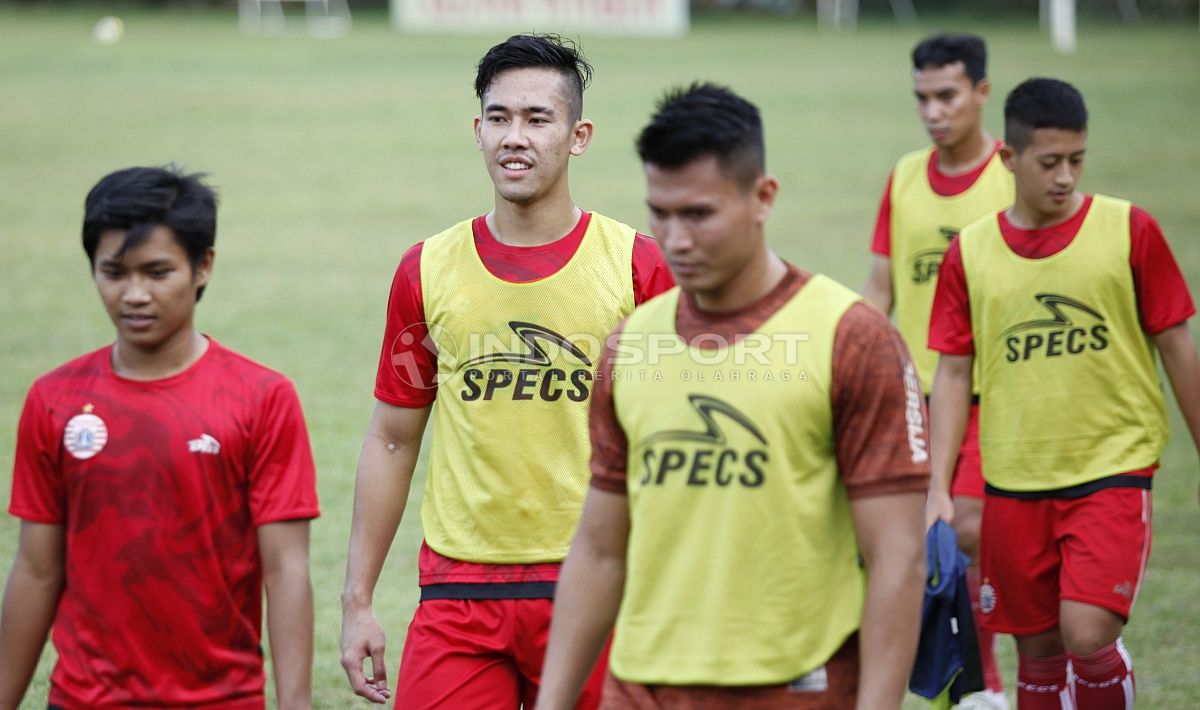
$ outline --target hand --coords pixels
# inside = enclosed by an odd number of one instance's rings
[[[344,607],[342,629],[342,664],[352,688],[356,694],[378,704],[385,704],[391,696],[387,685],[387,672],[384,657],[385,645],[385,635],[370,607],[352,609]],[[371,677],[366,677],[363,670],[363,662],[369,658],[372,664]]]
[[[925,521],[927,530],[939,519],[949,523],[953,523],[954,511],[953,501],[946,492],[930,490],[928,494],[925,505]]]

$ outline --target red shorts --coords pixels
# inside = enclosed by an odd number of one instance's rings
[[[989,494],[984,507],[981,534],[981,615],[985,629],[1017,635],[1034,635],[1058,627],[1060,601],[1068,600],[1105,608],[1127,619],[1141,584],[1150,549],[1151,535],[1151,491],[1139,488],[1106,488],[1077,499],[1020,499]]]
[[[979,405],[973,403],[970,408],[969,415],[963,439],[956,462],[951,488],[951,495],[978,498],[985,498],[985,487],[981,464],[979,446],[979,426],[978,421]]]
[[[536,701],[553,608],[550,599],[514,599],[510,600],[430,600],[419,603],[408,631],[395,692],[397,710],[516,710],[521,707],[532,708]],[[598,707],[607,661],[606,647],[576,706],[576,710],[593,710]]]
[[[823,666],[824,676],[819,678],[819,670],[787,684],[763,686],[741,686],[737,687],[646,685],[621,681],[609,673],[605,680],[602,710],[726,710],[730,708],[753,708],[757,710],[851,710],[856,704],[859,670],[858,634],[854,633]]]

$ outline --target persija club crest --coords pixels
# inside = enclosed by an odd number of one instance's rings
[[[103,449],[108,439],[108,428],[101,418],[92,413],[93,406],[89,404],[84,406],[83,412],[74,416],[68,421],[63,434],[63,445],[70,454],[76,458],[82,460],[90,459]]]
[[[997,596],[995,588],[985,579],[983,583],[980,587],[980,610],[985,614],[990,614],[995,610],[997,603]]]

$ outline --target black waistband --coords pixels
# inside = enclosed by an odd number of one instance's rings
[[[1073,486],[1050,490],[1028,491],[1010,491],[997,488],[989,484],[985,484],[985,491],[987,495],[1010,498],[1023,499],[1076,499],[1081,498],[1101,490],[1112,488],[1130,488],[1150,490],[1152,486],[1152,478],[1145,476],[1119,475],[1104,478]]]
[[[531,599],[553,599],[555,591],[556,582],[517,582],[513,583],[452,583],[421,586],[420,601],[439,600]]]
[[[974,392],[971,396],[971,405],[979,405],[980,401],[980,395]],[[930,404],[930,394],[924,395],[925,402],[927,406]]]

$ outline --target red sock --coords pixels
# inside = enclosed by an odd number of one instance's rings
[[[1017,696],[1017,710],[1075,710],[1067,683],[1067,668],[1068,658],[1066,654],[1049,657],[1030,657],[1018,654]]]
[[[1119,638],[1117,641],[1091,655],[1081,656],[1070,654],[1074,677],[1073,692],[1079,710],[1131,710],[1134,705],[1134,677],[1132,661]]]
[[[981,578],[980,569],[976,564],[967,568],[966,578],[977,631],[982,669],[986,689],[990,691],[1003,691],[1003,684],[994,651],[995,636],[994,632],[984,630],[982,626],[983,621],[980,606],[980,590]]]

